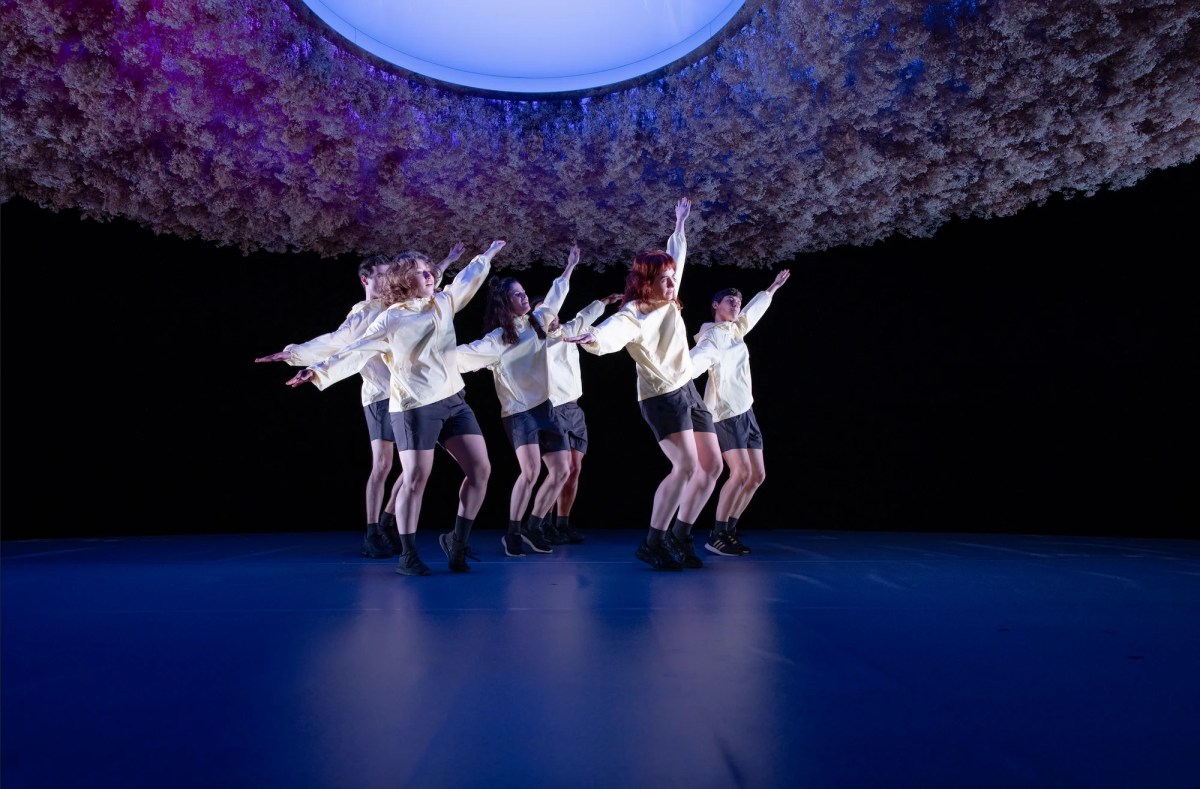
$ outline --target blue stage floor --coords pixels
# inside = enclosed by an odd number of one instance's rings
[[[589,531],[588,543],[521,558],[504,558],[497,531],[477,531],[471,542],[481,558],[469,575],[449,574],[432,532],[418,536],[433,577],[398,577],[392,560],[362,560],[352,533],[296,533],[0,542],[2,593],[2,773],[3,789],[38,787],[689,787],[1047,787],[1185,789],[1200,785],[1200,541],[1011,535],[776,531],[747,533],[754,554],[740,558],[707,557],[704,569],[657,573],[632,558],[642,531]]]

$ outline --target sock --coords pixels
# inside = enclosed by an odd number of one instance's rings
[[[454,538],[465,545],[468,541],[469,536],[473,525],[473,519],[465,518],[461,516],[456,516],[453,532]]]
[[[416,547],[415,534],[400,534],[400,540],[402,548],[402,553],[407,554],[416,553]]]
[[[715,521],[713,529],[711,533],[714,536],[724,534],[728,528],[728,521]]]
[[[662,543],[664,532],[651,527],[649,530],[646,541],[648,545],[653,546],[659,545]]]
[[[560,515],[555,518],[555,527],[564,531],[568,529],[570,524],[569,515]]]
[[[736,534],[736,529],[738,518],[736,517],[730,517],[728,520],[727,532],[732,534]]]
[[[681,521],[677,518],[673,526],[672,530],[676,537],[683,539],[690,539],[694,525],[694,524]]]
[[[380,526],[379,522],[372,522],[367,524],[367,535],[377,535],[381,533]]]
[[[544,516],[536,516],[531,513],[528,519],[527,524],[528,530],[534,533],[542,533],[543,524],[545,519]]]
[[[521,520],[511,520],[511,518],[508,522],[507,534],[519,534],[521,527]]]

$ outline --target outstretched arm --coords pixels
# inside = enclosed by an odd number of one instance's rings
[[[687,249],[685,230],[686,221],[690,215],[691,205],[690,199],[685,196],[679,199],[675,206],[675,212],[676,220],[674,230],[668,241],[666,250],[676,262],[675,270],[676,292],[680,292]]]
[[[304,368],[296,373],[292,378],[285,382],[286,385],[295,388],[314,379],[314,372],[308,368]]]
[[[255,363],[273,362],[280,361],[289,361],[292,355],[290,350],[284,350],[272,354],[254,359]]]
[[[790,269],[782,269],[777,275],[771,286],[766,289],[767,293],[773,295],[790,277]]]
[[[434,271],[435,281],[440,281],[449,267],[460,258],[465,248],[464,242],[458,241],[451,249],[447,256],[434,267]]]

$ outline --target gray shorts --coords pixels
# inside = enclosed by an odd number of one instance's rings
[[[440,401],[416,408],[390,414],[398,451],[411,450],[433,450],[437,444],[459,435],[482,435],[482,429],[461,391]]]
[[[572,450],[586,454],[588,446],[588,432],[583,410],[578,405],[576,401],[571,401],[552,408],[552,417],[566,433]]]
[[[700,396],[693,382],[689,381],[675,391],[642,400],[639,405],[643,417],[652,430],[657,441],[661,441],[668,435],[690,429],[696,432],[715,433],[713,417]]]
[[[762,434],[752,408],[740,414],[715,423],[716,432],[721,451],[725,452],[735,449],[752,449],[761,450],[763,446]]]
[[[552,406],[548,400],[529,410],[502,417],[502,424],[514,449],[524,445],[537,444],[543,453],[566,451],[569,445],[566,433],[552,415]]]
[[[371,441],[380,440],[391,442],[395,440],[390,414],[388,410],[389,400],[386,398],[362,407],[365,416]]]

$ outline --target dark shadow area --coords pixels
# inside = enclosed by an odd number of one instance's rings
[[[1191,376],[1197,366],[1194,297],[1188,286],[1200,162],[1159,172],[1126,190],[1046,203],[1005,219],[951,221],[932,239],[895,238],[868,248],[840,248],[792,261],[793,276],[750,336],[757,415],[765,433],[768,479],[742,520],[745,528],[1193,536]],[[254,254],[153,234],[127,221],[96,222],[13,199],[2,207],[4,407],[3,538],[234,532],[359,530],[369,452],[355,378],[324,391],[284,387],[293,367],[252,364],[254,358],[335,328],[361,294],[353,258]],[[592,440],[574,516],[586,529],[643,528],[666,463],[637,410],[633,364],[625,354],[583,358],[584,399]],[[492,450],[493,476],[478,528],[502,527],[516,464],[501,428],[491,376],[485,372],[468,375],[467,392]],[[749,296],[771,283],[772,271],[738,269],[690,266],[680,290],[691,330],[709,318],[708,299],[719,287],[736,286]],[[459,476],[450,458],[440,453],[423,510],[422,528],[441,530],[452,521]],[[563,312],[570,317],[592,299],[622,289],[624,270],[587,270],[587,239],[579,239],[585,255]],[[542,292],[565,260],[570,239],[544,239],[550,265],[516,273],[530,293]],[[483,298],[477,298],[456,320],[460,342],[478,338]],[[688,226],[693,248],[706,243],[702,209]],[[470,256],[491,241],[461,228]],[[670,217],[664,210],[663,237],[646,239],[647,247],[665,243]],[[698,529],[711,521],[715,495]]]

